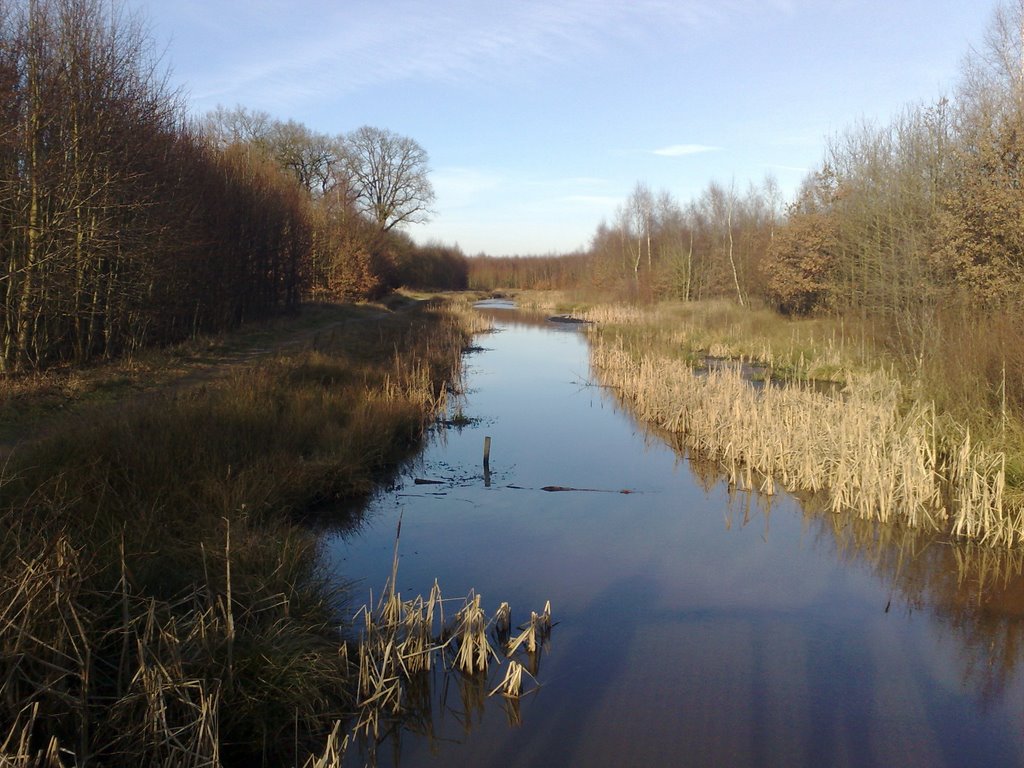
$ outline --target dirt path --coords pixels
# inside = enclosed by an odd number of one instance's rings
[[[86,418],[98,409],[114,408],[149,397],[171,394],[209,383],[272,356],[311,347],[355,325],[368,325],[409,310],[422,302],[397,294],[385,304],[349,304],[321,303],[305,305],[299,315],[254,324],[233,332],[196,340],[162,350],[149,351],[132,359],[102,364],[82,369],[60,369],[16,380],[0,381],[0,460],[19,445],[52,433],[59,424],[74,418]]]

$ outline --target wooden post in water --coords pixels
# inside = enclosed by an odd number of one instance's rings
[[[483,464],[485,487],[490,487],[490,471],[489,462],[491,442],[491,436],[485,436],[484,441]]]

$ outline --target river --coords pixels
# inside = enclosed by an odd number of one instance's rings
[[[419,458],[404,468],[394,486],[372,499],[355,530],[328,538],[326,554],[341,577],[359,580],[353,591],[360,600],[378,592],[389,576],[398,518],[402,518],[398,587],[404,595],[427,594],[436,578],[447,598],[477,591],[488,614],[507,600],[518,623],[550,601],[555,625],[535,673],[541,687],[513,707],[494,695],[481,707],[455,676],[436,676],[434,703],[422,736],[407,729],[380,746],[379,764],[408,766],[1018,766],[1024,764],[1024,590],[1019,559],[849,519],[813,514],[788,493],[767,497],[732,491],[707,463],[680,453],[635,422],[590,376],[586,335],[579,328],[532,318],[498,301],[480,308],[494,318],[495,332],[477,337],[481,349],[466,356],[465,394],[457,406],[470,423],[436,430]],[[489,485],[480,466],[485,435],[491,438]],[[550,492],[548,485],[588,490]],[[353,747],[353,765],[367,758]]]

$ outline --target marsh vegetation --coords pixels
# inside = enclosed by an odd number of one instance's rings
[[[698,307],[624,310],[613,306],[592,308],[581,315],[597,321],[592,359],[601,381],[615,388],[643,420],[677,436],[680,442],[721,461],[733,485],[772,493],[776,480],[791,490],[828,493],[832,511],[921,527],[1004,547],[1019,547],[1024,530],[1024,496],[1020,487],[1007,489],[1005,443],[997,439],[986,442],[972,435],[971,426],[936,411],[934,402],[901,381],[896,368],[866,363],[856,348],[847,353],[848,338],[815,336],[815,326],[775,320],[777,335],[788,328],[792,336],[773,349],[769,317],[756,327],[744,310],[733,311],[734,323],[719,323],[728,308],[710,306],[702,323]],[[738,365],[705,372],[695,369],[704,354],[756,363],[759,375],[770,378],[772,386],[754,387]],[[825,390],[811,385],[825,378],[842,386]]]
[[[322,335],[308,334],[218,378],[125,399],[114,408],[103,402],[85,406],[7,454],[0,479],[0,645],[4,759],[19,765],[76,763],[205,765],[300,761],[358,709],[355,659],[343,653],[341,582],[322,569],[317,533],[303,521],[320,509],[362,498],[415,449],[459,375],[462,350],[481,321],[457,306],[426,302],[334,326]]]

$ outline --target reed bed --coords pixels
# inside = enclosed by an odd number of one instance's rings
[[[491,332],[494,327],[493,320],[483,315],[473,307],[476,297],[471,295],[458,294],[448,299],[445,305],[446,312],[459,329],[472,335]]]
[[[1024,540],[1022,512],[1005,504],[1004,462],[1000,454],[971,444],[968,436],[952,445],[941,437],[937,417],[931,409],[915,403],[905,407],[899,382],[882,372],[851,374],[841,397],[833,397],[798,384],[754,388],[737,370],[721,369],[700,376],[685,361],[628,349],[622,342],[595,340],[591,360],[601,382],[614,388],[643,421],[682,436],[686,444],[721,461],[733,486],[773,493],[775,478],[792,490],[828,493],[832,512],[850,511],[861,517],[934,530],[945,530],[995,546],[1014,547]]]
[[[439,667],[442,675],[458,675],[464,712],[483,708],[484,686],[490,672],[508,658],[504,676],[488,696],[500,694],[507,699],[518,699],[523,693],[523,674],[536,682],[535,676],[513,657],[522,645],[533,659],[539,657],[541,647],[549,639],[552,626],[550,601],[540,615],[534,611],[516,641],[509,641],[512,608],[504,601],[490,618],[482,607],[482,597],[474,592],[460,600],[445,599],[436,580],[428,596],[417,595],[407,601],[395,589],[398,565],[398,542],[402,531],[400,518],[391,577],[381,597],[375,603],[372,597],[355,615],[361,628],[357,651],[358,683],[357,718],[353,733],[368,745],[371,755],[382,736],[410,722],[418,724],[419,729],[430,733],[432,699],[430,673]],[[492,639],[504,650],[501,655],[495,650]],[[445,621],[446,604],[451,620]],[[451,604],[459,604],[454,613]]]
[[[846,338],[854,331],[842,323],[823,320],[784,321],[768,309],[742,309],[725,300],[686,303],[666,302],[649,305],[596,304],[574,313],[576,317],[594,323],[602,333],[609,332],[632,342],[633,347],[659,353],[698,365],[707,357],[752,361],[766,368],[776,378],[830,381],[844,381],[848,371],[864,367],[865,345],[849,343]]]

